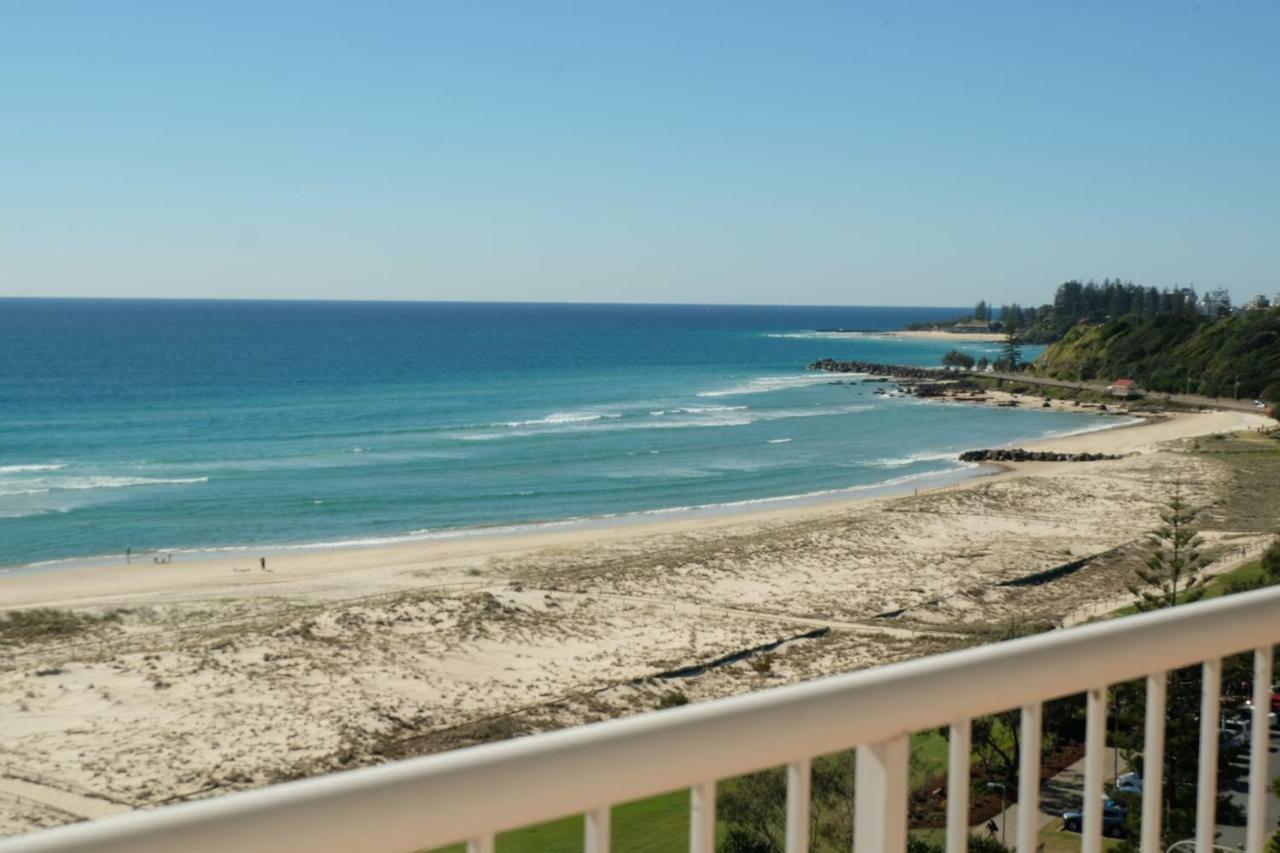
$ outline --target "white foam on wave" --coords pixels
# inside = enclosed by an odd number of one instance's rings
[[[608,419],[615,419],[623,416],[617,413],[585,412],[557,412],[541,418],[497,423],[492,426],[518,427],[585,423]]]
[[[882,332],[854,331],[795,331],[791,332],[784,332],[764,333],[762,337],[776,339],[831,340],[870,338],[881,338],[888,339],[892,337]]]
[[[735,406],[714,406],[692,407],[681,407],[664,410],[656,410],[648,412],[650,416],[658,417],[673,414],[693,414],[693,415],[718,413],[736,411],[744,411],[750,408],[745,405],[737,405]]]
[[[758,377],[744,384],[725,389],[721,389],[698,392],[696,396],[704,398],[710,398],[774,392],[784,390],[818,384],[833,384],[838,380],[830,374],[809,374],[798,375]]]
[[[771,439],[767,440],[767,443],[772,444],[780,444],[792,442],[792,438],[781,438],[779,439]]]
[[[751,409],[745,406],[701,407],[651,411],[647,417],[621,419],[621,416],[611,416],[609,422],[591,421],[531,422],[524,428],[499,431],[461,432],[450,437],[456,440],[479,442],[545,435],[556,435],[595,432],[713,428],[746,426],[758,422],[801,418],[845,415],[875,409],[874,404],[849,404],[844,405],[781,409]],[[684,417],[674,416],[678,411],[688,413]]]
[[[59,491],[85,491],[150,486],[199,484],[208,482],[208,477],[176,478],[158,478],[97,476],[61,480],[52,478],[43,478],[18,484],[21,488],[13,489],[0,488],[0,496],[13,496],[43,494]]]
[[[865,463],[869,467],[888,468],[904,467],[921,462],[946,460],[957,461],[957,452],[922,452],[901,457],[894,457],[871,460]]]
[[[29,473],[52,472],[64,469],[67,465],[55,463],[44,463],[42,464],[30,464],[8,465],[0,466],[0,475],[13,474]]]
[[[1106,422],[1099,424],[1081,427],[1074,429],[1043,432],[1042,438],[1058,438],[1067,437],[1112,429],[1142,423],[1142,418],[1119,416],[1103,416]]]

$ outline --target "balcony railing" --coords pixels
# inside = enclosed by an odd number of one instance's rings
[[[1280,641],[1280,587],[636,717],[274,786],[261,790],[39,832],[0,843],[1,852],[68,851],[319,853],[323,851],[409,851],[465,840],[471,853],[492,852],[496,833],[579,813],[586,814],[584,848],[589,853],[608,853],[611,805],[685,787],[691,789],[690,852],[713,853],[716,780],[770,767],[787,765],[786,850],[791,853],[809,850],[810,758],[856,746],[854,849],[859,853],[905,850],[907,831],[909,733],[951,726],[947,813],[947,852],[965,851],[968,834],[970,719],[1010,709],[1021,708],[1019,807],[1016,836],[1019,853],[1036,850],[1042,703],[1079,692],[1088,695],[1082,851],[1101,851],[1107,686],[1145,677],[1147,693],[1144,762],[1146,779],[1162,779],[1167,671],[1193,665],[1203,666],[1196,851],[1213,850],[1222,658],[1252,650],[1254,675],[1247,818],[1247,851],[1263,853],[1266,835],[1266,772],[1273,645]],[[1160,851],[1160,784],[1143,786],[1141,850]]]

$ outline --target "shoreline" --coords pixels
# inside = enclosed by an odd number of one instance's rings
[[[957,450],[952,468],[898,476],[872,483],[782,495],[747,498],[727,502],[646,509],[600,515],[501,522],[488,525],[353,536],[340,540],[203,546],[179,546],[142,550],[135,553],[131,564],[120,554],[102,554],[41,560],[32,563],[0,565],[0,585],[7,579],[56,572],[73,572],[142,566],[171,566],[185,562],[266,558],[274,560],[301,554],[368,550],[480,539],[494,541],[545,534],[599,531],[632,527],[640,531],[673,521],[751,520],[756,514],[794,510],[831,508],[853,503],[929,492],[996,475],[1002,470],[997,463],[960,463]],[[1071,430],[1062,434],[1015,440],[1002,446],[1029,445],[1044,441],[1141,425],[1143,420]],[[929,403],[965,403],[990,407],[1036,397],[997,391],[988,393],[987,399],[941,398],[923,400]],[[1128,412],[1092,412],[1099,418],[1129,417]],[[1055,400],[1052,411],[1077,411]],[[155,558],[168,555],[170,562],[156,562]]]
[[[73,566],[0,573],[0,587],[6,594],[0,612],[44,606],[75,606],[104,601],[134,600],[158,592],[180,595],[223,588],[219,597],[229,594],[226,572],[239,573],[234,594],[251,594],[246,587],[273,586],[281,582],[481,556],[509,555],[564,547],[694,533],[704,535],[755,525],[773,527],[827,517],[945,491],[961,491],[1012,477],[1036,476],[1071,466],[1107,464],[1058,462],[970,463],[971,467],[917,476],[962,475],[953,481],[918,488],[901,482],[843,489],[838,497],[830,493],[750,501],[786,505],[748,508],[728,507],[657,510],[643,514],[514,525],[503,533],[476,527],[428,538],[366,544],[280,547],[231,546],[236,550],[208,551],[170,563],[109,561],[90,557]],[[1253,428],[1269,421],[1261,415],[1225,412],[1177,413],[1017,443],[1025,449],[1129,455],[1147,452],[1168,441]],[[885,493],[848,495],[852,490],[888,489]],[[265,556],[270,570],[261,573],[257,561]]]
[[[0,671],[0,713],[12,723],[10,775],[41,779],[51,809],[0,797],[0,835],[101,816],[88,798],[130,809],[257,788],[277,782],[646,712],[673,701],[699,702],[980,644],[1009,622],[1055,626],[1126,589],[1142,556],[1142,532],[1158,524],[1166,491],[1181,482],[1190,501],[1205,506],[1251,485],[1252,464],[1213,450],[1218,441],[1263,448],[1271,471],[1280,465],[1280,451],[1255,437],[1195,439],[1272,423],[1249,412],[1177,413],[1140,423],[1016,443],[1024,449],[1118,454],[1124,458],[1087,462],[1001,462],[957,483],[910,493],[634,524],[291,553],[259,564],[256,552],[214,559],[37,573],[0,579],[1,616],[27,609],[30,619],[8,619],[11,654]],[[1234,502],[1228,522],[1202,531],[1218,564],[1270,538],[1269,519]]]

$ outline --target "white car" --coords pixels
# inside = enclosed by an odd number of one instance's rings
[[[1266,408],[1266,404],[1261,400],[1254,400],[1253,403],[1256,408]]]
[[[1142,774],[1136,771],[1132,771],[1120,775],[1116,780],[1115,789],[1118,792],[1140,795],[1143,791],[1143,779]]]

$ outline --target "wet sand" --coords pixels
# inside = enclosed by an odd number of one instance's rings
[[[305,775],[652,709],[666,702],[714,698],[981,642],[989,628],[1015,617],[1053,622],[1122,590],[1131,570],[1117,556],[1154,524],[1158,507],[1175,478],[1190,486],[1193,500],[1208,502],[1228,484],[1210,459],[1185,452],[1188,438],[1256,427],[1267,421],[1245,413],[1176,414],[1135,426],[1038,441],[1027,449],[1130,454],[1113,462],[1004,464],[987,476],[917,494],[858,499],[709,518],[678,518],[629,526],[576,529],[269,556],[263,572],[256,553],[196,561],[55,571],[0,578],[0,610],[53,608],[60,632],[7,650],[0,674],[5,766],[0,773],[0,832],[14,832],[183,798],[209,796]],[[1260,541],[1260,535],[1207,531],[1210,547],[1233,551]],[[1050,584],[1025,584],[1022,580],[1087,557],[1083,567]]]

